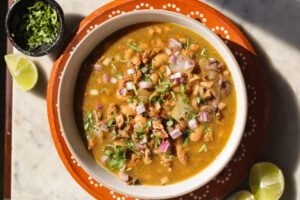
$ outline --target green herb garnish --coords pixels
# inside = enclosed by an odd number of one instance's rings
[[[185,49],[189,49],[190,45],[190,39],[188,37],[184,46]]]
[[[197,104],[200,104],[201,102],[201,97],[199,96],[195,98],[197,99],[196,100]]]
[[[99,90],[99,94],[104,94],[102,93],[107,92],[107,89],[106,88],[102,88]]]
[[[20,15],[21,19],[21,25],[18,32],[25,42],[26,40],[26,44],[31,50],[36,49],[46,44],[49,44],[55,41],[58,36],[60,23],[58,17],[56,10],[54,9],[48,4],[42,1],[36,1],[32,6],[28,7],[26,11]]]
[[[125,147],[118,146],[112,145],[108,146],[113,148],[111,149],[105,150],[104,154],[109,157],[107,164],[108,167],[114,170],[117,169],[121,169],[125,166],[126,160],[126,152],[127,148]]]
[[[121,79],[123,78],[122,74],[118,72],[115,73],[116,78]]]
[[[174,84],[168,81],[164,81],[166,82],[160,82],[162,83],[158,86],[157,86],[155,91],[151,94],[149,98],[149,102],[163,101],[163,99],[159,97],[161,94],[165,94],[172,86]]]
[[[177,101],[177,99],[175,94],[172,90],[170,93],[173,99],[173,100]]]
[[[133,89],[136,96],[138,95],[138,92],[135,85],[133,85]]]
[[[143,74],[142,79],[146,81],[151,81],[151,78],[149,74]]]
[[[184,146],[188,145],[189,141],[189,137],[191,133],[192,132],[188,129],[187,129],[185,130],[184,130],[182,135],[183,139],[183,145],[186,145]]]
[[[170,127],[174,125],[174,121],[171,119],[169,119],[166,124],[169,128]]]
[[[139,48],[138,48],[136,43],[131,43],[127,45],[129,46],[128,47],[134,50],[135,51],[139,52],[143,52],[143,50]]]
[[[212,128],[211,128],[207,125],[205,125],[203,131],[206,135],[206,133],[211,133],[213,131]]]
[[[183,98],[183,102],[187,104],[189,103],[189,99],[186,93],[185,86],[182,84],[180,84],[180,89],[179,87],[180,91],[180,94]]]
[[[92,130],[94,126],[94,123],[93,116],[92,112],[86,112],[85,114],[84,112],[83,120],[84,126],[84,130],[89,131],[87,130]]]
[[[117,69],[117,68],[115,64],[113,63],[111,63],[112,68],[116,73]]]
[[[112,126],[115,120],[113,119],[115,118],[110,118],[107,123],[108,128],[109,127],[113,127]]]
[[[151,119],[148,119],[147,122],[147,127],[151,127],[152,126],[152,122]]]
[[[154,70],[155,68],[155,66],[153,62],[151,64],[151,69]]]

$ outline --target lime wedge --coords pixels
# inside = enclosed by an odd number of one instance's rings
[[[254,195],[256,200],[278,200],[281,196],[283,192],[284,188],[284,178],[281,170],[275,165],[271,163],[265,162],[261,162],[263,163],[258,163],[253,166],[250,172],[249,184],[252,192]]]
[[[37,82],[38,78],[38,74],[36,66],[30,59],[24,56],[17,54],[9,54],[4,57],[9,70],[12,76],[17,83],[21,90],[25,92],[33,88]]]
[[[255,200],[255,199],[253,195],[253,194],[248,191],[241,191],[239,192],[238,192],[230,196],[227,200]]]

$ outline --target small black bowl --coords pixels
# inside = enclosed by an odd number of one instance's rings
[[[64,33],[65,32],[64,15],[63,10],[55,0],[19,0],[14,3],[11,7],[6,16],[6,20],[5,22],[7,35],[13,45],[21,52],[27,55],[36,57],[45,55],[50,53],[58,49],[61,44],[62,46]],[[56,40],[51,43],[42,46],[35,49],[29,49],[25,43],[23,38],[17,38],[17,34],[21,25],[21,15],[28,6],[32,5],[32,3],[37,1],[41,1],[45,3],[50,5],[57,13],[58,19],[60,23],[59,32]]]

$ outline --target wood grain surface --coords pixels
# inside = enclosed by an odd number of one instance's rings
[[[5,18],[8,6],[12,4],[12,0],[6,0],[0,2],[0,30],[2,30],[0,33],[0,95],[0,164],[0,182],[1,180],[0,196],[3,199],[10,199],[11,195],[11,123],[12,93],[12,80],[10,75],[6,67],[4,60],[4,55],[12,52],[12,45],[8,42],[5,31]]]

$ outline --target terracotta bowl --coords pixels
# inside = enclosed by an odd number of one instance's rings
[[[224,42],[214,33],[197,21],[180,14],[172,12],[159,10],[143,10],[128,13],[112,18],[101,24],[88,34],[77,46],[73,51],[61,75],[61,81],[59,86],[58,101],[58,115],[62,133],[69,148],[72,154],[85,171],[89,173],[91,177],[105,186],[113,190],[126,195],[146,199],[162,199],[180,196],[197,189],[204,185],[211,180],[225,167],[232,157],[239,145],[246,124],[247,106],[247,98],[244,80],[238,64],[234,56]],[[108,36],[122,28],[134,24],[144,22],[171,22],[176,23],[194,31],[210,42],[223,58],[232,74],[237,95],[237,112],[233,130],[229,139],[224,148],[214,161],[205,169],[189,179],[174,184],[163,186],[151,186],[145,185],[129,186],[122,182],[112,174],[98,165],[91,154],[87,149],[84,143],[81,139],[75,120],[74,111],[74,93],[76,81],[80,69],[83,62],[98,44]]]

